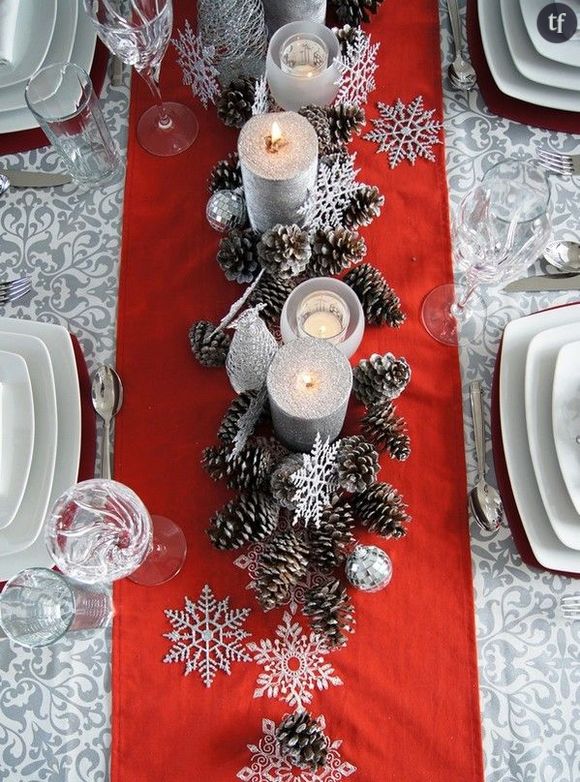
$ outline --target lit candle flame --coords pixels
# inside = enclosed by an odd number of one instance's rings
[[[279,124],[275,121],[272,122],[270,138],[272,144],[275,145],[281,141],[282,137],[282,132]]]
[[[300,375],[300,379],[303,384],[305,388],[309,389],[314,387],[316,385],[315,381],[315,377],[312,373],[305,372]]]

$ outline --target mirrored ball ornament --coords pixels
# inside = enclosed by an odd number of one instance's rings
[[[358,545],[347,557],[345,570],[348,581],[354,586],[363,591],[372,592],[380,590],[387,586],[392,577],[392,563],[387,554],[381,549],[375,546]]]
[[[218,190],[212,194],[207,204],[206,211],[207,220],[211,227],[218,231],[222,232],[234,228],[242,227],[246,224],[247,218],[247,212],[244,198],[242,194],[234,191],[226,190]]]

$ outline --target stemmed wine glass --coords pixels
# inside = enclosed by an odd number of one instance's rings
[[[163,101],[160,93],[159,82],[160,65],[169,44],[173,22],[172,0],[84,0],[84,7],[95,26],[99,36],[111,52],[124,62],[133,66],[148,85],[156,102],[156,106],[150,108],[140,117],[137,129],[137,138],[143,148],[156,156],[173,156],[189,148],[196,138],[199,128],[195,115],[189,108],[180,103]]]
[[[428,293],[423,302],[421,316],[424,327],[433,338],[445,345],[458,345],[458,324],[469,321],[471,326],[470,336],[475,338],[485,323],[485,304],[477,292],[478,286],[489,284],[506,284],[523,273],[543,252],[550,238],[551,224],[548,212],[550,189],[547,174],[534,165],[507,158],[492,167],[478,184],[463,199],[456,213],[452,232],[454,255],[458,266],[465,274],[464,289],[458,295],[453,284],[440,285]]]

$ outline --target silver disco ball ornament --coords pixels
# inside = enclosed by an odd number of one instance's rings
[[[242,227],[246,224],[247,218],[247,212],[244,198],[242,194],[233,191],[225,190],[218,190],[212,194],[207,204],[206,211],[206,217],[211,227],[218,231],[222,232],[234,228]]]
[[[345,569],[347,578],[352,585],[363,591],[372,592],[380,590],[387,586],[392,577],[392,563],[387,554],[381,549],[375,546],[358,545],[347,557]]]

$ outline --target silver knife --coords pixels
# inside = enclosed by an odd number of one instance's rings
[[[68,174],[52,173],[29,171],[24,171],[16,169],[0,169],[0,174],[4,174],[8,178],[11,187],[22,188],[39,188],[60,186],[72,182],[72,177]]]
[[[507,293],[528,291],[529,292],[580,290],[580,274],[563,275],[537,275],[517,280],[508,284],[505,288]]]

